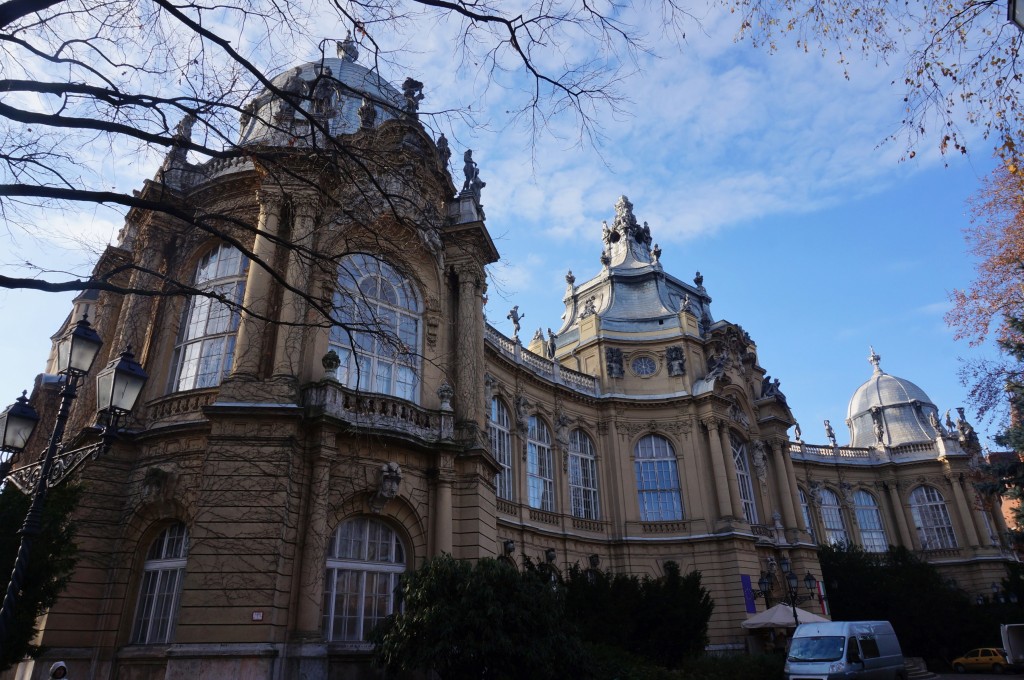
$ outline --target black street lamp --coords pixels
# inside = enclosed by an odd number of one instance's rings
[[[0,612],[0,648],[6,646],[19,596],[22,590],[32,546],[41,529],[42,513],[49,487],[55,482],[51,478],[51,471],[62,442],[65,428],[80,381],[90,370],[103,344],[102,340],[87,320],[85,316],[59,341],[57,349],[58,374],[63,376],[64,384],[60,392],[60,404],[35,485],[31,504],[20,532],[21,542]],[[96,453],[107,450],[117,430],[120,418],[130,411],[148,377],[127,349],[100,374],[97,385],[98,409],[104,422],[103,441]],[[6,430],[11,428],[12,419],[20,430],[12,431],[12,443],[23,447],[32,431],[24,432],[30,417],[25,410],[14,412],[15,407],[21,405],[34,412],[23,397],[0,417],[0,427],[4,428],[4,446],[8,447]],[[23,419],[18,426],[15,414]]]
[[[14,459],[24,448],[34,429],[39,420],[39,416],[29,402],[25,391],[22,396],[0,414],[0,460],[0,485],[4,482],[12,467]]]
[[[780,561],[784,576],[787,589],[786,597],[785,601],[791,606],[794,620],[795,626],[799,626],[799,620],[797,610],[797,605],[815,598],[815,586],[818,584],[816,578],[808,571],[803,579],[803,583],[808,592],[808,595],[799,595],[799,584],[800,580],[796,573],[790,570],[791,565],[790,561],[787,557],[783,557]]]

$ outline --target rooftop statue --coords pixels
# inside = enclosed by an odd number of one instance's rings
[[[366,129],[373,128],[376,120],[377,114],[376,108],[368,98],[364,97],[363,96],[361,105],[357,112],[360,120],[361,128]]]
[[[462,191],[462,194],[473,195],[479,198],[482,188],[487,185],[479,177],[479,169],[472,157],[472,149],[467,149],[464,155],[464,169],[465,179]]]
[[[423,83],[408,76],[403,83],[402,88],[406,103],[405,112],[411,116],[415,116],[419,108],[419,102],[423,100],[424,96],[422,91],[424,86]]]
[[[509,312],[507,319],[511,320],[513,324],[513,338],[518,338],[521,327],[520,321],[525,318],[525,314],[519,314],[519,305],[515,305]]]
[[[335,91],[335,85],[332,83],[333,79],[333,72],[331,67],[323,66],[318,69],[319,73],[313,84],[312,99],[312,109],[314,114],[319,115],[326,115],[330,113],[333,107]]]
[[[356,45],[351,36],[351,32],[347,32],[344,39],[336,42],[337,57],[345,61],[354,62],[358,59],[358,50]]]
[[[436,146],[441,164],[444,169],[447,170],[451,154],[448,142],[443,132],[439,137],[436,143]]]

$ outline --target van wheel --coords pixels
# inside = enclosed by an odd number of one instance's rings
[[[998,663],[992,665],[992,672],[995,674],[1002,674],[1004,669],[1002,665]]]
[[[966,672],[966,668],[961,664],[960,665],[959,663],[954,665],[954,669],[956,673],[963,674]]]

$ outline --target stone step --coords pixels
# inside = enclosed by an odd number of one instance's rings
[[[905,658],[905,666],[907,670],[907,680],[927,680],[940,677],[939,675],[928,670],[922,658]]]

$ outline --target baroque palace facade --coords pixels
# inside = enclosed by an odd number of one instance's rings
[[[86,313],[107,343],[108,359],[129,344],[150,376],[129,431],[107,454],[76,467],[74,475],[87,489],[78,513],[80,559],[67,590],[41,623],[47,661],[23,663],[12,676],[38,679],[54,658],[66,661],[71,677],[121,680],[369,677],[367,631],[392,609],[396,579],[434,555],[544,559],[560,569],[577,562],[617,572],[659,575],[665,560],[701,573],[715,603],[709,634],[714,649],[745,649],[744,620],[766,606],[757,581],[769,574],[773,600],[783,597],[783,558],[799,576],[820,574],[815,545],[846,540],[876,551],[902,544],[926,556],[973,596],[1001,579],[1008,559],[1001,516],[973,491],[980,447],[968,424],[941,420],[936,407],[915,384],[885,374],[872,351],[873,373],[850,401],[851,446],[811,445],[787,435],[795,423],[782,393],[759,364],[755,342],[739,325],[714,318],[700,274],[689,284],[664,271],[650,233],[623,196],[602,231],[601,270],[582,284],[567,275],[562,328],[525,345],[488,325],[484,319],[485,266],[498,258],[479,204],[483,183],[468,151],[461,191],[451,181],[447,140],[431,138],[415,116],[422,85],[408,79],[400,92],[357,63],[355,46],[344,40],[336,57],[302,65],[273,79],[278,90],[310,103],[308,113],[267,92],[253,100],[242,115],[240,146],[255,153],[194,165],[177,146],[139,195],[222,216],[219,237],[165,215],[133,209],[118,240],[96,266],[101,274],[130,261],[141,266],[126,285],[153,290],[157,271],[244,305],[243,315],[209,297],[82,294],[63,330]],[[90,444],[94,391],[87,383],[75,405],[67,449]],[[52,418],[59,381],[44,373],[31,398],[45,418]],[[398,197],[386,210],[368,196],[383,185]],[[344,140],[346,159],[321,162],[334,152],[323,135]],[[327,307],[336,325],[310,322],[319,303]],[[270,172],[260,164],[269,158],[289,172]]]

